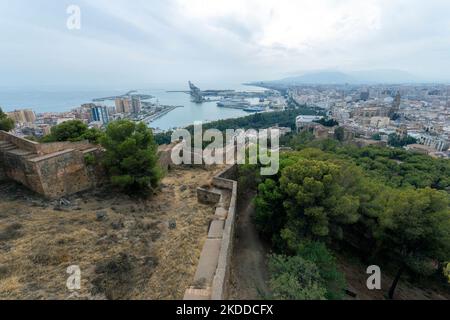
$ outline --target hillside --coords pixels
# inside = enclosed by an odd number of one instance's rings
[[[138,200],[105,190],[84,193],[67,198],[63,203],[44,200],[18,185],[9,183],[0,185],[0,299],[182,299],[185,291],[193,278],[211,217],[214,213],[211,207],[197,203],[196,188],[209,183],[218,168],[207,171],[202,169],[174,170],[162,181],[161,190],[149,200]],[[75,296],[66,287],[67,267],[78,264],[81,269],[81,290]]]

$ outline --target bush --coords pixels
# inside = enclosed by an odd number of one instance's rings
[[[326,247],[323,243],[315,242],[304,242],[299,247],[297,254],[306,260],[314,263],[317,267],[324,285],[327,291],[325,295],[326,299],[333,300],[339,300],[343,298],[345,293],[346,283],[344,276],[341,272],[338,271],[335,258]]]
[[[281,300],[325,300],[326,290],[323,286],[319,271],[315,264],[306,260],[299,256],[288,257],[281,255],[271,255],[269,258],[269,269],[271,274],[270,287],[274,299]]]

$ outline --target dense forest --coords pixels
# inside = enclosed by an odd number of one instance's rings
[[[307,133],[285,137],[283,143],[295,150],[281,155],[281,171],[274,177],[260,177],[252,166],[241,166],[241,187],[246,188],[257,187],[258,194],[255,200],[256,210],[254,220],[262,236],[269,240],[275,253],[268,259],[271,272],[271,288],[275,298],[336,299],[343,297],[345,285],[342,275],[337,271],[332,251],[346,251],[366,262],[397,271],[388,296],[393,299],[398,280],[406,273],[427,277],[432,276],[444,279],[444,272],[450,257],[450,161],[412,153],[396,148],[370,147],[360,148],[331,139],[315,140]]]
[[[262,113],[258,113],[245,117],[216,121],[203,124],[203,130],[213,129],[217,129],[224,132],[228,129],[254,129],[256,130],[266,128],[277,125],[281,127],[288,127],[294,129],[295,127],[295,120],[298,115],[314,115],[318,112],[304,106],[300,106],[294,109],[289,109],[285,111]],[[172,132],[167,132],[163,133],[155,134],[155,140],[159,145],[170,144]],[[193,132],[193,125],[186,127],[187,131]]]

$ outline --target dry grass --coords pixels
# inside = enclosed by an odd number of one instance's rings
[[[164,179],[161,191],[150,200],[141,201],[108,192],[94,194],[87,193],[69,198],[71,205],[61,210],[53,203],[44,201],[22,189],[14,187],[8,193],[0,195],[0,299],[69,299],[75,296],[66,287],[67,276],[66,269],[72,265],[79,265],[82,272],[82,287],[75,297],[85,299],[181,299],[186,288],[191,284],[210,220],[213,214],[213,208],[196,203],[196,188],[208,183],[220,169],[206,171],[202,169],[174,170]],[[98,222],[97,211],[106,211],[107,219]],[[168,222],[176,222],[176,229],[170,229]]]

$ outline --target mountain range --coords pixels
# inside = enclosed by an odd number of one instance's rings
[[[385,84],[414,83],[421,82],[421,80],[415,76],[407,72],[398,70],[367,70],[365,71],[354,71],[350,72],[330,71],[321,71],[305,73],[297,76],[293,76],[269,82],[275,83],[296,85],[307,84],[372,84],[387,83]]]

